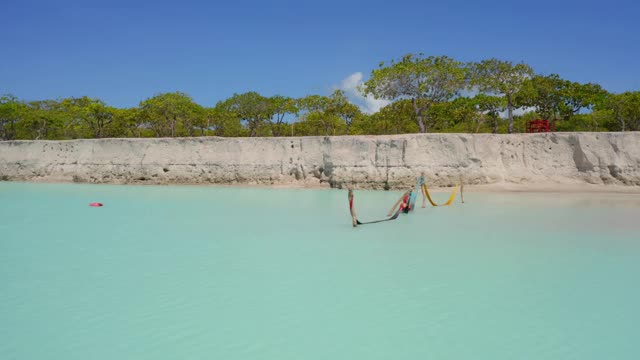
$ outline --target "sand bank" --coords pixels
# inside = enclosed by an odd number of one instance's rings
[[[432,187],[449,187],[463,177],[469,191],[594,191],[635,192],[640,183],[640,132],[619,133],[559,133],[502,135],[480,134],[414,134],[390,136],[360,136],[269,138],[225,138],[113,139],[57,141],[0,141],[0,179],[18,181],[71,182],[125,184],[208,184],[249,186],[304,187],[404,188],[413,184],[417,175],[423,172]]]

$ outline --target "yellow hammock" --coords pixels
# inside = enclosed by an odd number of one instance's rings
[[[447,202],[443,204],[436,204],[432,199],[428,191],[426,184],[422,183],[422,189],[424,194],[432,206],[447,206],[451,205],[457,193],[460,184],[456,184]],[[425,205],[423,200],[423,207]]]

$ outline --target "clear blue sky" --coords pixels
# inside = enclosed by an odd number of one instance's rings
[[[6,1],[0,7],[0,94],[10,93],[27,100],[87,95],[100,98],[115,106],[132,106],[156,93],[176,90],[186,92],[202,105],[212,105],[236,92],[254,90],[266,95],[280,94],[297,97],[313,93],[327,94],[353,73],[362,72],[365,78],[380,61],[389,60],[410,52],[422,52],[428,55],[448,55],[463,61],[479,60],[492,57],[529,63],[537,72],[547,74],[553,72],[573,81],[596,82],[613,92],[640,89],[640,7],[635,1],[580,2],[554,1],[389,1],[236,1],[220,2],[155,1],[133,2]]]

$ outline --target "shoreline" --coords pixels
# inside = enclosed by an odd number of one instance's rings
[[[464,193],[532,193],[589,194],[598,193],[633,194],[640,195],[640,186],[607,185],[599,184],[587,184],[581,183],[571,184],[541,183],[535,184],[496,183],[492,184],[464,185]],[[0,181],[0,183],[37,184],[58,184],[62,185],[69,184],[102,186],[100,185],[114,186],[167,187],[204,187],[219,188],[293,190],[347,190],[347,187],[339,188],[333,188],[328,185],[291,183],[293,184],[245,184],[186,183],[149,184],[139,183],[96,183],[50,180],[52,179],[36,180],[26,181]],[[429,192],[450,192],[453,187],[443,187],[429,186]],[[358,191],[402,191],[406,188],[394,188],[389,190],[364,188],[354,188]]]

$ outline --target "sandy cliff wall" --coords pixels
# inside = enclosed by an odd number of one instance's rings
[[[500,183],[577,183],[640,185],[640,133],[561,133],[502,135],[478,134],[418,134],[391,136],[364,136],[277,138],[189,138],[167,139],[113,139],[58,141],[16,141],[0,142],[0,179],[35,181],[68,181],[102,183],[138,183],[161,184],[179,183],[264,184],[325,184],[338,187],[352,185],[362,188],[398,187],[412,184],[416,176],[424,171],[430,184],[446,186],[453,184],[461,175],[471,184]]]

